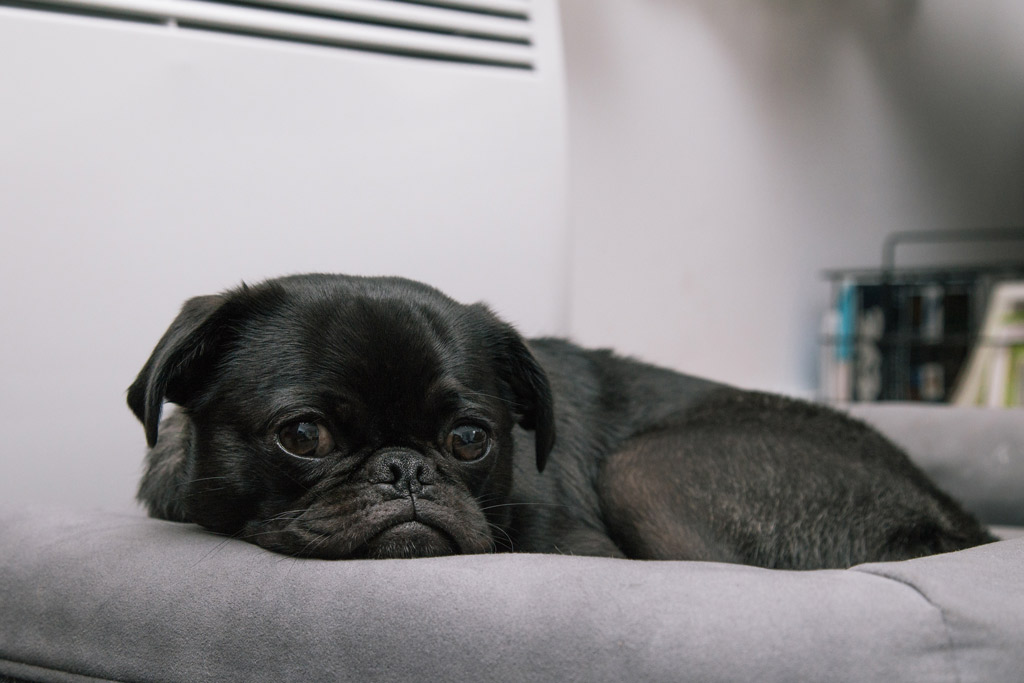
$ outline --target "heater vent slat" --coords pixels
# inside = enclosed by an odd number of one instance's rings
[[[521,18],[529,16],[529,0],[394,0],[398,2],[427,6],[447,8],[480,13]]]
[[[457,0],[433,2],[406,0],[0,0],[0,4],[36,9],[117,19],[163,23],[185,29],[194,29],[428,59],[530,70],[534,67],[533,38],[527,4],[521,0]]]

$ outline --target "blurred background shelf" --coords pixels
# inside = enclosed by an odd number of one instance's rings
[[[831,286],[832,305],[821,324],[821,398],[834,401],[876,401],[880,400],[946,402],[968,405],[1022,406],[1024,362],[1024,326],[1019,323],[1024,311],[1024,262],[994,263],[967,266],[897,267],[896,251],[899,244],[951,242],[1024,242],[1024,227],[979,230],[952,230],[893,233],[884,244],[881,268],[834,270],[824,273]]]

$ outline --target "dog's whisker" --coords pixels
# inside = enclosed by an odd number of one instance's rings
[[[201,493],[205,494],[208,493],[212,493],[222,491],[231,490],[232,487],[228,486],[220,486],[222,487],[208,488],[204,488]],[[198,495],[198,492],[191,494],[194,495]]]
[[[309,512],[309,508],[300,508],[293,510],[283,511],[265,519],[259,521],[260,524],[264,524],[277,521],[287,520],[291,521],[299,518],[305,513]]]
[[[476,502],[478,506],[487,506],[495,503],[504,501],[506,499],[500,495],[482,495],[477,497]]]
[[[295,554],[299,557],[311,557],[310,552],[324,543],[332,537],[332,534],[320,533],[300,550]]]
[[[204,477],[182,481],[178,482],[174,485],[176,489],[181,489],[190,487],[197,483],[202,482],[216,480],[228,480],[228,477],[224,476],[211,476],[207,477]],[[188,495],[192,492],[186,492],[185,496]],[[214,490],[212,489],[204,489],[204,491],[209,490]]]
[[[240,531],[230,534],[224,534],[216,532],[210,532],[217,536],[222,536],[222,540],[218,543],[195,562],[190,569],[194,569],[200,564],[217,552],[228,545],[233,540],[240,540],[244,538],[242,529]]]
[[[515,406],[519,405],[516,402],[504,397],[480,391],[464,391],[465,395],[473,397],[480,397],[493,399],[509,405]]]
[[[281,533],[281,530],[277,529],[270,529],[272,530],[260,531],[249,532],[239,535],[237,538],[244,540],[247,540],[255,538],[264,536],[268,536]]]
[[[502,536],[507,540],[507,547],[508,551],[512,551],[514,548],[514,544],[511,537],[505,529],[493,523],[488,523],[489,527],[497,531],[501,532]],[[492,534],[491,537],[491,541],[492,553],[499,542],[498,538]]]
[[[555,507],[567,509],[579,508],[579,506],[561,503],[524,501],[522,502],[509,502],[486,505],[482,506],[481,510],[495,509],[505,507],[514,507],[518,506],[527,507]]]

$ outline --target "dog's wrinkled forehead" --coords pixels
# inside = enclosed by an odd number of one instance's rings
[[[272,403],[285,410],[292,404],[323,402],[325,395],[354,405],[362,412],[407,422],[415,418],[430,418],[423,411],[453,409],[451,404],[474,392],[487,392],[490,375],[471,334],[463,330],[461,305],[439,306],[392,297],[370,297],[325,291],[288,296],[268,310],[259,311],[239,325],[237,338],[221,367],[221,387],[239,400]]]

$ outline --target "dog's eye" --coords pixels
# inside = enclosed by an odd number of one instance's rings
[[[279,431],[277,437],[278,443],[283,450],[292,455],[306,458],[324,457],[334,449],[334,441],[330,433],[322,423],[302,421],[297,421],[288,424]]]
[[[490,439],[485,429],[472,425],[463,425],[454,428],[448,436],[447,445],[449,451],[461,460],[470,461],[482,458],[490,451]]]

